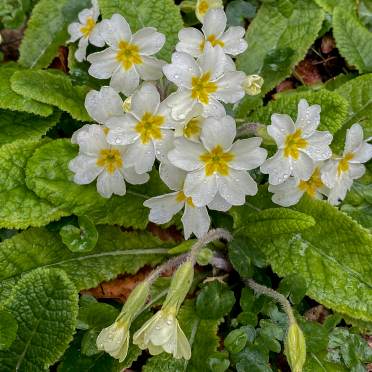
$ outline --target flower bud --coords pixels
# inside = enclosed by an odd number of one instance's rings
[[[198,254],[196,260],[199,265],[204,266],[209,264],[212,259],[214,255],[213,251],[211,249],[207,248],[203,248]]]
[[[124,101],[122,106],[124,111],[125,112],[127,113],[131,111],[131,104],[132,96],[128,96],[130,97],[127,97]]]
[[[301,329],[295,321],[289,327],[287,335],[284,343],[285,349],[285,353],[292,372],[302,372],[303,365],[305,364],[306,358],[306,343],[304,335]]]
[[[204,17],[209,10],[218,8],[223,9],[223,4],[222,0],[197,0],[195,12],[196,16],[201,23],[202,21],[203,23]]]
[[[257,75],[247,75],[244,81],[243,82],[243,88],[247,94],[252,96],[260,94],[262,86],[264,82],[264,80],[261,76]]]

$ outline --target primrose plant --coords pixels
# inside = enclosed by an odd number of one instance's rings
[[[197,0],[196,15],[203,25],[201,31],[195,28],[185,28],[179,32],[179,41],[169,64],[155,57],[165,43],[165,36],[152,27],[145,27],[133,33],[127,21],[119,13],[100,22],[97,2],[93,0],[91,9],[85,9],[79,15],[79,20],[68,27],[71,42],[79,41],[75,56],[78,61],[86,60],[90,63],[89,74],[96,79],[109,79],[109,85],[88,93],[85,102],[86,110],[96,123],[85,125],[73,134],[71,141],[79,146],[79,155],[68,164],[77,184],[88,184],[96,181],[98,193],[105,198],[126,195],[126,184],[145,184],[150,178],[149,174],[156,165],[162,180],[172,191],[146,200],[143,204],[149,208],[149,220],[158,224],[169,223],[176,214],[183,210],[181,220],[186,240],[194,234],[199,240],[189,254],[168,262],[156,270],[131,293],[115,323],[101,332],[97,340],[97,346],[119,360],[124,360],[128,351],[131,323],[143,309],[148,298],[151,285],[162,271],[171,267],[176,269],[165,301],[161,309],[134,334],[133,342],[153,355],[164,352],[172,354],[174,358],[191,358],[191,347],[177,320],[177,313],[191,286],[196,256],[199,249],[213,239],[230,239],[230,234],[222,230],[210,230],[209,210],[226,212],[233,206],[243,205],[248,197],[257,194],[259,187],[249,171],[256,170],[268,175],[268,187],[274,203],[285,207],[297,204],[304,194],[336,204],[344,199],[354,180],[361,177],[365,171],[364,163],[372,158],[372,146],[363,137],[362,127],[355,123],[347,132],[343,155],[331,154],[332,133],[318,129],[320,124],[321,108],[302,99],[298,102],[298,112],[296,120],[283,113],[273,113],[264,138],[275,140],[276,149],[270,158],[262,137],[241,135],[245,131],[237,128],[236,122],[225,105],[238,103],[246,94],[254,95],[259,93],[264,80],[258,75],[247,76],[236,69],[234,58],[248,48],[243,27],[226,27],[227,20],[221,0]],[[88,44],[102,49],[86,56]]]

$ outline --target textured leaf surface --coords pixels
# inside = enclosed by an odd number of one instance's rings
[[[372,258],[372,235],[346,215],[336,209],[325,202],[304,198],[294,209],[312,216],[316,222],[315,226],[294,235],[283,235],[262,243],[261,248],[277,274],[283,276],[298,272],[307,281],[308,289],[307,294],[322,304],[339,312],[361,320],[372,321],[372,302],[367,300],[372,297],[372,271],[370,263]]]
[[[20,54],[19,63],[26,67],[35,68],[43,68],[48,66],[56,54],[60,45],[64,44],[68,38],[67,27],[70,23],[77,19],[77,15],[80,10],[90,6],[90,0],[62,0],[58,1],[50,0],[40,0],[36,5],[33,10],[31,17],[28,22],[26,31],[20,47]]]
[[[41,103],[29,98],[23,96],[14,92],[11,88],[10,78],[15,72],[19,71],[19,68],[8,68],[0,67],[0,109],[6,109],[30,113],[35,114],[42,116],[48,116],[53,113],[53,109],[51,106]]]
[[[73,336],[78,310],[78,297],[75,287],[62,270],[48,269],[41,269],[25,275],[14,288],[11,295],[5,304],[5,308],[12,313],[18,322],[18,329],[17,338],[9,350],[0,352],[0,363],[2,371],[43,371],[59,359],[67,347]]]
[[[372,39],[372,32],[368,31],[368,29],[362,25],[356,16],[351,12],[345,10],[343,6],[337,6],[333,13],[333,31],[337,47],[339,50],[341,55],[346,59],[349,64],[354,66],[358,69],[360,73],[367,72],[372,72],[372,55],[371,51]]]
[[[0,145],[12,142],[19,139],[37,139],[44,135],[48,130],[56,125],[60,116],[59,112],[45,118],[25,113],[15,112],[7,110],[0,110]]]
[[[27,172],[27,184],[39,196],[46,199],[57,207],[78,215],[86,215],[96,223],[117,224],[128,227],[145,228],[148,223],[148,210],[142,203],[152,195],[161,195],[162,182],[154,175],[148,184],[140,186],[128,186],[127,195],[121,197],[115,196],[109,199],[103,198],[97,193],[95,181],[89,185],[77,185],[72,181],[73,175],[68,169],[68,162],[77,155],[77,147],[73,145],[67,140],[56,140],[39,149],[29,161]]]
[[[105,280],[109,280],[121,273],[135,273],[145,265],[154,265],[160,262],[166,253],[168,245],[146,232],[122,232],[118,227],[102,226],[98,228],[99,239],[95,248],[91,252],[77,253],[71,252],[62,242],[58,234],[50,232],[45,229],[30,229],[2,242],[0,246],[0,288],[6,292],[23,274],[40,267],[50,267],[62,269],[66,272],[77,288],[79,290],[93,287]]]
[[[319,130],[327,130],[334,134],[342,127],[343,123],[347,116],[348,108],[348,104],[346,100],[337,93],[322,90],[315,92],[300,92],[283,94],[279,95],[277,100],[270,101],[268,105],[259,109],[249,117],[250,120],[260,122],[266,124],[270,124],[271,120],[271,115],[274,113],[284,113],[290,115],[294,121],[297,115],[297,106],[301,98],[306,99],[311,104],[318,104],[321,106],[320,123]]]
[[[5,145],[0,148],[0,213],[0,227],[13,228],[26,228],[30,226],[42,226],[52,221],[60,218],[65,213],[51,205],[49,202],[41,199],[33,192],[26,187],[25,182],[25,169],[27,161],[32,155],[36,148],[42,144],[38,141],[32,140],[29,141],[19,140],[12,143]]]
[[[100,0],[99,2],[103,18],[110,18],[115,13],[119,13],[125,17],[134,32],[141,28],[150,26],[155,27],[166,36],[166,42],[163,48],[158,55],[161,58],[169,61],[175,45],[178,39],[177,35],[179,30],[183,27],[183,23],[178,6],[171,0]]]
[[[18,327],[18,324],[16,320],[12,314],[8,311],[0,310],[0,350],[5,350],[9,348],[14,341],[15,340]]]
[[[248,74],[258,74],[262,75],[265,81],[263,88],[263,93],[266,93],[291,74],[292,69],[298,62],[302,60],[309,48],[316,38],[321,27],[324,16],[324,12],[312,1],[305,0],[289,1],[280,0],[273,2],[265,2],[260,8],[256,16],[249,26],[246,38],[249,46],[245,53],[238,57],[238,69],[242,70]]]
[[[13,90],[19,94],[31,99],[55,106],[64,111],[68,112],[75,119],[83,121],[92,121],[85,109],[84,105],[85,97],[90,88],[86,86],[73,86],[71,80],[67,75],[45,71],[33,71],[32,70],[16,72],[11,79],[11,86]]]

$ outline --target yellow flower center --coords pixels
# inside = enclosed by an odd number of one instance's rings
[[[191,197],[186,197],[186,196],[182,191],[178,192],[178,193],[176,197],[177,202],[184,202],[188,204],[190,206],[194,208],[195,206],[193,202]]]
[[[199,77],[200,76],[196,76],[192,77],[192,91],[191,95],[193,99],[197,99],[200,102],[204,104],[208,104],[209,100],[209,95],[217,91],[217,85],[214,83],[210,81],[210,73],[208,72],[204,74],[203,74]]]
[[[218,45],[222,47],[224,47],[224,42],[216,37],[214,34],[212,34],[208,36],[207,41],[209,41],[213,47],[217,46]],[[201,51],[203,51],[205,46],[205,40],[202,40],[199,47]]]
[[[297,160],[299,157],[299,149],[303,149],[307,147],[308,144],[306,140],[301,137],[302,131],[301,129],[298,129],[292,134],[287,135],[285,142],[284,155],[285,157],[289,157],[289,156]]]
[[[140,64],[143,62],[141,57],[139,53],[139,48],[137,45],[129,43],[123,40],[119,42],[119,50],[117,53],[116,58],[122,65],[122,66],[125,70],[129,70],[132,66],[136,64]]]
[[[316,193],[316,192],[319,188],[323,186],[323,184],[321,180],[320,169],[318,168],[317,167],[308,181],[301,180],[298,186],[300,190],[304,191],[305,192],[311,197],[315,197]]]
[[[341,175],[342,172],[347,172],[349,169],[349,161],[353,159],[354,158],[354,154],[351,152],[349,152],[340,160],[338,165],[337,170],[338,175]]]
[[[150,113],[146,112],[142,117],[140,121],[136,124],[135,130],[140,134],[140,138],[143,144],[147,144],[151,140],[158,140],[162,138],[161,126],[164,122],[164,116],[158,115],[153,115]]]
[[[209,7],[208,2],[204,0],[200,2],[198,8],[199,13],[203,16],[204,16],[204,14],[208,11]]]
[[[84,37],[87,38],[89,37],[92,31],[96,24],[95,20],[91,17],[88,17],[86,24],[81,27],[80,30]]]
[[[228,163],[234,159],[235,155],[229,152],[224,152],[222,147],[219,144],[210,151],[205,153],[200,156],[200,160],[205,163],[205,172],[206,176],[211,176],[216,172],[223,176],[227,176],[229,173],[229,168]]]
[[[184,128],[183,131],[184,136],[188,138],[191,138],[200,134],[201,130],[201,118],[197,117],[192,119],[191,119]]]
[[[100,167],[104,167],[108,173],[112,174],[113,173],[118,169],[122,167],[123,163],[123,161],[120,153],[119,150],[115,149],[104,149],[100,151],[100,154],[96,162],[96,164]]]

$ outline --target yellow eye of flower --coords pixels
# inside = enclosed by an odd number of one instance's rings
[[[191,197],[186,197],[184,193],[182,191],[178,192],[178,193],[176,197],[177,202],[184,202],[188,204],[189,206],[194,208],[195,206],[193,202]]]
[[[199,77],[200,76],[196,76],[192,77],[192,91],[191,95],[193,99],[197,99],[199,101],[204,104],[208,104],[209,100],[209,95],[212,93],[216,92],[218,88],[216,84],[210,81],[210,73],[208,72],[204,74],[203,74]]]
[[[308,144],[306,140],[301,137],[302,133],[302,129],[298,129],[292,134],[287,135],[285,142],[284,154],[285,158],[290,156],[296,160],[299,158],[299,149],[303,149],[307,147]]]
[[[183,133],[185,137],[190,138],[199,135],[201,131],[201,119],[196,117],[196,118],[191,119],[184,128]]]
[[[122,167],[123,163],[123,161],[121,155],[119,151],[115,149],[104,149],[100,151],[100,154],[96,162],[97,165],[105,168],[107,172],[111,174],[115,172],[115,170],[116,170]]]
[[[339,175],[343,172],[347,172],[349,169],[349,161],[353,159],[354,158],[354,154],[350,152],[349,152],[340,160],[338,165],[337,170],[338,175]]]
[[[150,113],[146,112],[136,126],[135,129],[140,135],[141,140],[143,144],[147,144],[151,140],[158,140],[162,138],[161,126],[164,122],[164,117],[160,115],[153,115]]]
[[[206,176],[211,176],[216,172],[223,176],[227,176],[229,173],[229,168],[228,163],[234,159],[234,154],[228,152],[224,152],[222,147],[219,144],[210,151],[205,153],[200,156],[200,160],[205,163],[205,172]]]
[[[222,40],[215,38],[217,37],[213,34],[212,34],[208,36],[207,41],[209,41],[213,47],[217,46],[218,45],[222,47],[224,47],[224,42]],[[205,46],[205,40],[203,39],[199,47],[200,51],[203,51]]]
[[[87,38],[89,37],[92,31],[96,24],[96,23],[92,17],[88,17],[85,25],[80,28],[80,30],[84,37]]]
[[[199,13],[203,16],[204,16],[204,14],[208,11],[209,7],[208,2],[204,0],[200,2],[198,8]]]
[[[129,43],[123,40],[119,42],[119,50],[117,53],[116,58],[122,65],[122,66],[125,70],[129,70],[132,66],[136,64],[140,64],[143,62],[141,57],[139,53],[139,48],[137,45]]]
[[[298,186],[300,190],[304,191],[305,192],[311,197],[315,197],[316,193],[316,192],[319,188],[323,186],[321,179],[320,173],[320,169],[316,168],[311,177],[308,181],[301,180]]]

